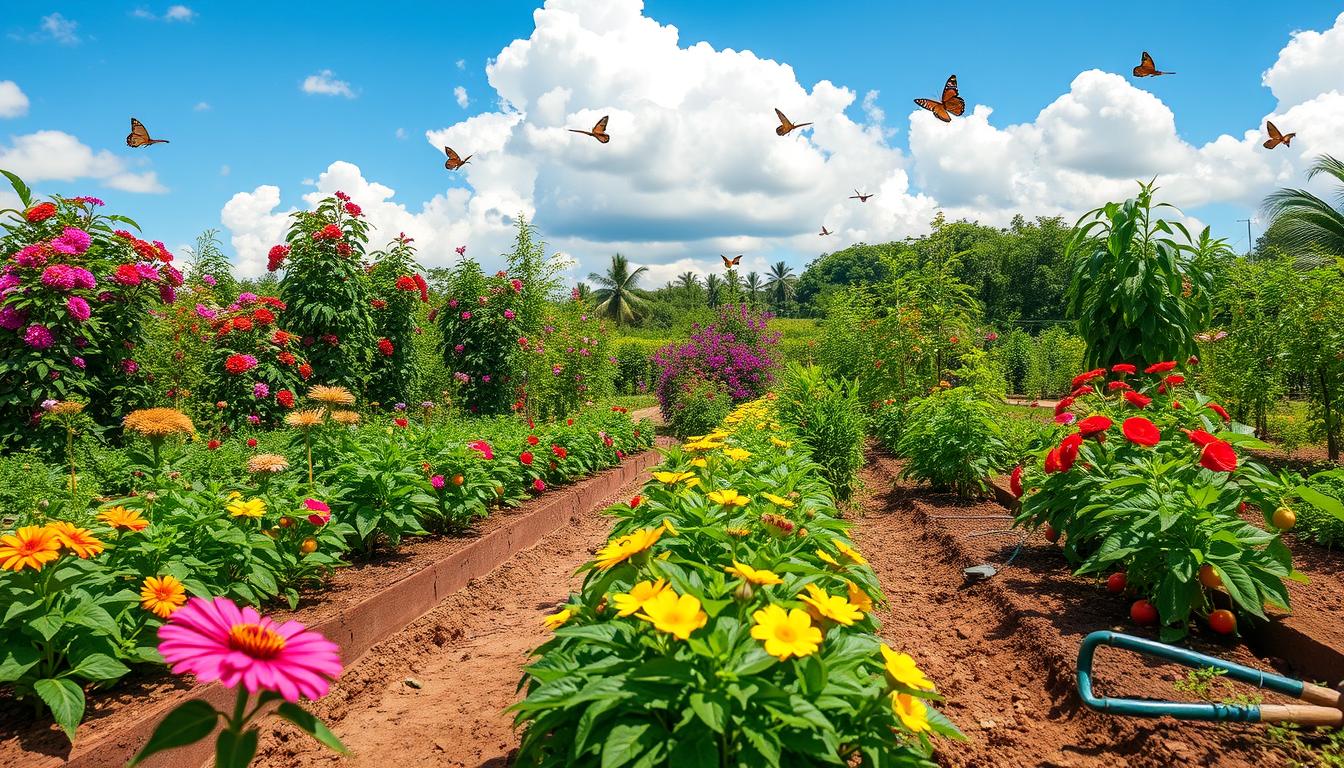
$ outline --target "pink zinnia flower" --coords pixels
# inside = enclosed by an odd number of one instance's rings
[[[545,483],[539,477],[533,481],[533,488],[538,494],[544,491],[546,487]]]
[[[312,512],[307,518],[310,523],[316,526],[323,526],[329,522],[331,516],[329,506],[323,502],[319,500],[311,498],[306,498],[303,503],[306,508]]]
[[[66,306],[69,316],[79,322],[87,321],[91,315],[91,309],[86,300],[81,297],[75,296],[70,296],[66,302]]]
[[[481,453],[483,457],[488,460],[493,460],[493,452],[490,445],[485,440],[478,440],[468,444],[468,447]]]
[[[211,600],[196,597],[172,614],[168,622],[159,629],[160,643],[158,649],[175,674],[191,673],[201,683],[218,681],[227,688],[237,687],[241,683],[251,695],[263,690],[276,692],[289,702],[297,702],[299,698],[318,699],[328,693],[330,681],[342,673],[338,645],[294,620],[279,624],[250,607],[240,608],[227,598],[217,597]]]
[[[430,482],[433,488],[440,491],[445,485],[445,479],[443,475],[435,475],[430,478]]]
[[[515,318],[515,314],[513,310],[509,309],[506,309],[503,314],[506,319],[511,320]]]
[[[24,333],[24,341],[28,346],[38,350],[43,350],[49,348],[53,343],[54,339],[52,333],[44,326],[36,323],[28,326]]]

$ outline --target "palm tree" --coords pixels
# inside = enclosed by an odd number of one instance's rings
[[[793,275],[792,268],[787,266],[785,262],[779,261],[770,268],[764,289],[769,293],[771,304],[776,311],[782,310],[787,304],[793,295],[797,277]]]
[[[592,288],[586,283],[581,281],[576,284],[574,290],[574,294],[576,299],[583,302],[588,303],[592,296]]]
[[[677,281],[678,286],[684,291],[689,294],[699,288],[701,284],[698,276],[693,271],[688,271],[678,276]]]
[[[711,273],[705,278],[705,282],[708,304],[711,308],[715,308],[719,305],[724,284],[723,280],[716,274]]]
[[[1269,226],[1276,227],[1284,241],[1292,247],[1303,249],[1313,247],[1335,254],[1344,254],[1344,209],[1332,207],[1328,202],[1303,189],[1284,188],[1271,193],[1263,202],[1263,207],[1269,218]],[[1307,171],[1308,181],[1321,173],[1330,176],[1342,185],[1336,193],[1338,199],[1344,200],[1344,163],[1330,155],[1319,155]]]
[[[636,317],[636,311],[646,301],[634,293],[640,277],[647,271],[647,267],[640,267],[631,272],[629,263],[623,255],[616,253],[612,258],[610,267],[605,275],[590,273],[589,279],[601,287],[592,293],[597,301],[596,311],[612,319],[618,326],[627,321],[633,321]]]
[[[749,304],[754,307],[758,302],[758,297],[762,290],[764,285],[760,276],[756,271],[751,271],[747,276],[744,284],[749,296]]]

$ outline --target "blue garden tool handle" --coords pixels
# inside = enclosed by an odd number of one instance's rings
[[[1085,705],[1094,710],[1106,713],[1142,717],[1170,716],[1186,720],[1241,722],[1287,721],[1339,727],[1344,720],[1344,709],[1339,708],[1341,698],[1339,692],[1159,642],[1110,631],[1097,631],[1088,635],[1081,644],[1077,667],[1078,691]],[[1095,651],[1102,644],[1157,657],[1192,667],[1211,667],[1222,671],[1230,678],[1295,698],[1304,699],[1323,706],[1289,705],[1236,705],[1097,697],[1092,691],[1092,668]]]

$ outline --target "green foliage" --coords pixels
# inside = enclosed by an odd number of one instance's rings
[[[1294,250],[1318,247],[1336,256],[1344,254],[1344,211],[1308,191],[1300,189],[1280,189],[1268,196],[1264,202],[1264,207],[1270,218],[1271,226],[1277,230],[1285,245]],[[1344,185],[1344,163],[1332,156],[1323,154],[1315,158],[1307,173],[1308,181],[1319,175],[1328,177],[1339,185]]]
[[[1008,393],[1024,393],[1028,391],[1025,385],[1030,370],[1032,366],[1036,343],[1031,335],[1020,329],[1015,329],[998,340],[991,350],[991,355],[1003,373]]]
[[[572,300],[545,305],[545,314],[538,335],[519,343],[527,383],[526,398],[528,413],[535,419],[552,419],[578,409],[583,403],[604,398],[612,393],[617,363],[613,363],[606,321],[597,319],[582,301]]]
[[[591,273],[588,279],[599,286],[593,293],[595,304],[595,311],[600,315],[613,321],[617,326],[634,321],[643,304],[643,299],[635,293],[640,277],[647,272],[647,267],[642,266],[632,270],[627,258],[618,253],[612,256],[611,263],[605,274]]]
[[[643,340],[626,338],[619,341],[615,346],[616,368],[614,383],[616,392],[631,394],[648,391],[654,380],[655,372],[652,359],[653,355],[662,344]]]
[[[293,313],[274,297],[259,297],[245,292],[228,308],[218,311],[210,321],[201,320],[212,339],[211,347],[205,356],[204,378],[198,390],[206,420],[236,431],[253,425],[276,426],[294,405],[308,375],[314,375],[297,333],[282,329],[280,324],[293,318]]]
[[[1007,449],[1002,437],[994,404],[969,387],[956,387],[936,392],[911,404],[895,451],[907,460],[902,476],[930,483],[935,489],[953,491],[964,497],[984,493],[988,476],[1003,466]]]
[[[820,472],[836,499],[845,500],[851,496],[863,461],[864,419],[855,383],[831,378],[820,367],[789,364],[782,379],[777,404],[779,420],[792,426],[819,466]]]
[[[1304,500],[1295,509],[1297,516],[1297,523],[1294,530],[1300,536],[1304,536],[1325,546],[1333,548],[1344,544],[1344,520],[1327,510]],[[1344,471],[1332,470],[1315,475],[1307,481],[1306,486],[1334,500],[1344,499]]]
[[[235,299],[242,290],[232,273],[232,265],[222,249],[217,229],[207,229],[198,236],[185,275],[187,283],[193,290],[208,289],[213,295],[226,304]]]
[[[667,418],[671,433],[680,437],[705,434],[719,424],[731,410],[733,401],[726,384],[714,379],[694,378],[679,386]]]
[[[464,259],[455,266],[444,282],[444,303],[439,314],[442,359],[454,376],[455,388],[463,405],[473,413],[491,415],[509,412],[515,403],[516,375],[522,370],[520,358],[524,342],[532,343],[519,333],[523,321],[519,314],[523,282],[517,278],[511,280],[502,272],[487,277],[476,262]]]
[[[410,239],[403,235],[391,242],[386,250],[373,253],[374,262],[368,273],[369,277],[375,346],[366,391],[369,400],[388,406],[397,403],[410,403],[419,390],[420,369],[416,364],[415,336],[419,327],[417,323],[418,305],[429,303],[428,287],[415,260],[415,252]]]

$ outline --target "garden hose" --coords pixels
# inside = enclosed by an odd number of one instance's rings
[[[1004,535],[1015,534],[1019,536],[1019,542],[1007,560],[1002,563],[999,568],[1007,567],[1019,554],[1027,539],[1025,532],[1014,529],[995,529],[997,530],[981,531],[964,534],[966,539],[989,535]],[[986,563],[963,569],[963,574],[968,582],[983,581],[997,574],[999,570],[993,564]],[[943,520],[1014,520],[1014,516],[1008,515],[930,515],[931,518]]]

